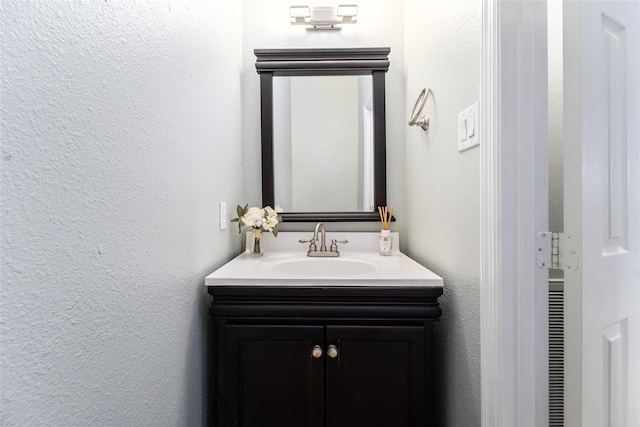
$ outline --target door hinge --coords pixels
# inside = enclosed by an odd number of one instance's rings
[[[579,265],[578,248],[578,240],[575,236],[562,233],[545,231],[537,234],[536,239],[536,263],[539,268],[548,269],[577,270]]]

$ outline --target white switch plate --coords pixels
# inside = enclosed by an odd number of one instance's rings
[[[227,206],[226,202],[220,202],[219,205],[219,229],[221,230],[225,230],[227,226]]]
[[[478,126],[479,122],[478,111],[478,104],[477,102],[458,114],[458,151],[461,152],[476,146],[479,145],[479,137]]]

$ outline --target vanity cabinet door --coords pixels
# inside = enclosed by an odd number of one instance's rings
[[[385,426],[404,427],[425,426],[425,409],[428,405],[425,399],[425,326],[326,326],[327,349],[334,345],[337,353],[335,358],[327,357],[327,425],[334,427],[368,427]]]
[[[319,427],[324,426],[325,357],[323,344],[324,340],[324,327],[288,325],[279,326],[265,325],[226,325],[225,330],[225,366],[224,375],[225,426],[262,427]],[[315,358],[312,351],[317,344],[323,348],[323,356]]]
[[[320,358],[313,357],[313,348],[317,345],[322,346],[324,339],[324,327],[288,325],[279,326],[267,325],[226,325],[225,330],[225,391],[225,426],[262,427],[299,427],[303,426],[318,427],[324,426],[324,353]]]

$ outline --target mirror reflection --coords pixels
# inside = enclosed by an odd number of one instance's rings
[[[374,157],[372,75],[327,75],[321,76],[273,76],[273,87],[274,190],[276,203],[288,212],[339,211],[368,211],[374,203]]]

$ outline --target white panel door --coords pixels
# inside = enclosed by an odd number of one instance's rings
[[[565,233],[576,235],[581,243],[581,259],[578,271],[565,271],[565,426],[640,426],[640,126],[640,62],[640,1],[586,1],[564,0],[564,45]]]

